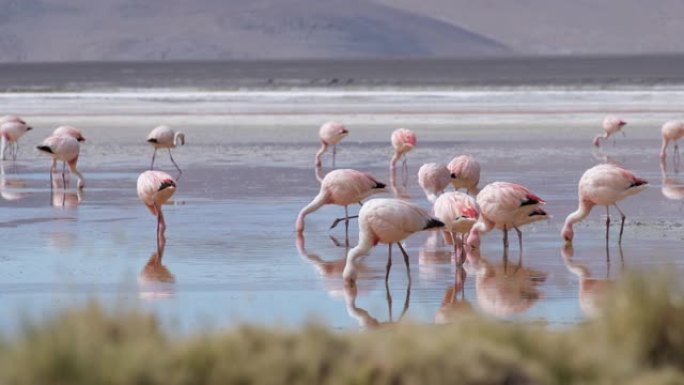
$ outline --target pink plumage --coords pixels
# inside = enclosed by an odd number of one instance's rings
[[[602,126],[604,133],[596,136],[593,141],[594,146],[600,146],[600,141],[608,139],[612,135],[620,131],[627,123],[623,120],[616,116],[612,115],[607,115],[603,121]],[[622,132],[624,136],[624,131],[622,131]]]
[[[82,175],[76,168],[80,150],[79,142],[73,137],[65,135],[52,135],[44,140],[37,148],[40,152],[50,155],[52,158],[52,163],[50,169],[51,186],[52,184],[52,175],[56,170],[56,165],[57,161],[61,161],[65,164],[69,166],[70,171],[78,177],[78,188],[81,189],[84,187],[84,180]],[[63,168],[62,176],[64,184],[66,188],[66,181],[64,167]]]
[[[480,179],[480,174],[481,168],[479,163],[476,159],[469,155],[463,155],[453,158],[447,166],[447,168],[450,172],[451,182],[455,190],[465,188],[468,194],[475,196],[479,191],[478,186]]]
[[[430,202],[434,203],[438,196],[444,191],[451,181],[450,172],[444,165],[435,163],[426,163],[418,170],[418,180],[419,184],[425,193],[427,198]]]
[[[9,146],[12,159],[16,160],[18,148],[18,139],[22,137],[24,134],[32,129],[25,121],[18,117],[13,115],[5,115],[0,120],[0,159],[5,160],[6,151],[9,144]]]
[[[53,135],[63,135],[70,136],[77,140],[79,142],[85,142],[86,139],[83,136],[80,130],[72,126],[64,125],[65,126],[60,126],[56,128],[53,132]]]
[[[352,282],[356,280],[356,270],[355,261],[368,252],[371,248],[379,243],[391,244],[396,242],[402,251],[407,268],[409,267],[408,256],[399,242],[413,234],[420,231],[444,226],[442,222],[432,217],[426,210],[415,204],[403,200],[391,199],[376,199],[370,200],[364,204],[359,213],[359,244],[349,251],[343,275],[345,281]],[[391,255],[389,256],[387,275],[391,264]]]
[[[612,164],[600,164],[589,169],[583,174],[578,183],[578,209],[567,216],[560,236],[570,245],[574,236],[573,225],[588,216],[593,206],[598,205],[605,206],[608,213],[608,206],[614,205],[621,214],[622,219],[619,242],[621,242],[624,225],[625,216],[616,204],[620,200],[644,190],[649,183],[623,167]],[[610,218],[607,216],[606,233],[606,241],[608,238],[608,233]]]
[[[390,162],[390,166],[393,170],[397,161],[416,146],[417,141],[415,134],[411,130],[403,128],[399,128],[392,132],[391,137],[391,142],[394,149],[394,154]],[[404,157],[404,164],[406,161]]]
[[[170,157],[171,161],[180,174],[182,171],[173,158],[171,153],[171,149],[181,145],[181,146],[185,144],[185,134],[181,132],[176,131],[165,125],[160,125],[152,130],[148,135],[147,142],[154,147],[154,150],[150,168],[153,169],[157,150],[160,149],[167,149]]]
[[[456,191],[445,193],[439,196],[434,203],[433,210],[435,216],[445,224],[445,236],[449,242],[454,245],[454,255],[458,255],[459,239],[457,239],[457,234],[460,238],[460,243],[463,244],[464,238],[469,232],[477,221],[480,214],[480,208],[474,198],[461,192]],[[463,252],[458,260],[461,264],[463,261]]]
[[[358,203],[372,194],[384,191],[385,185],[367,173],[351,169],[338,169],[330,172],[323,178],[319,193],[310,203],[301,210],[296,221],[296,231],[300,232],[304,232],[304,220],[307,215],[317,210],[324,205],[329,204],[341,205],[345,207],[346,218],[348,218],[347,206],[354,203]]]
[[[662,144],[660,154],[661,159],[666,159],[666,152],[669,142],[674,142],[675,157],[679,156],[678,150],[678,145],[677,141],[683,137],[684,137],[684,121],[669,121],[662,125],[661,131],[662,139]]]
[[[480,207],[480,219],[473,227],[468,238],[468,244],[474,247],[479,246],[481,233],[487,232],[494,228],[504,230],[504,248],[508,248],[507,231],[514,228],[518,234],[520,247],[522,248],[522,236],[519,227],[537,221],[548,218],[548,214],[542,208],[544,201],[525,187],[519,184],[504,182],[494,182],[485,186],[477,195],[477,202]]]
[[[162,211],[162,205],[167,202],[176,191],[176,182],[170,175],[161,171],[149,170],[140,174],[137,181],[137,190],[138,196],[152,214],[157,217],[157,233],[158,241],[162,241],[166,227]]]
[[[329,145],[333,145],[333,152],[332,167],[335,168],[336,149],[336,145],[349,134],[348,130],[342,123],[331,121],[332,122],[327,122],[322,125],[319,130],[319,135],[321,143],[321,147],[315,156],[315,166],[319,168],[322,164],[321,158],[327,149]]]

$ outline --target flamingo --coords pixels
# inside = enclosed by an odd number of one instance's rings
[[[454,247],[454,256],[458,256],[458,245],[457,234],[460,235],[461,244],[463,244],[467,235],[479,218],[480,212],[479,206],[474,198],[461,192],[456,191],[445,193],[438,197],[434,204],[433,208],[435,216],[445,224],[445,235],[448,234]],[[464,260],[462,252],[461,255],[457,260],[460,265]]]
[[[601,164],[588,169],[580,178],[578,186],[578,197],[579,202],[578,209],[567,216],[561,234],[567,245],[571,245],[574,236],[573,225],[586,217],[595,205],[602,205],[606,207],[606,243],[608,242],[610,221],[609,206],[613,205],[621,215],[621,225],[618,244],[621,244],[624,227],[625,215],[617,205],[618,201],[644,190],[649,183],[623,167],[612,164]]]
[[[176,190],[176,182],[170,175],[161,171],[149,170],[140,174],[137,181],[137,190],[138,196],[150,211],[154,215],[157,217],[157,241],[161,244],[165,239],[164,235],[166,227],[164,218],[161,206],[169,200]]]
[[[435,163],[426,163],[419,168],[418,175],[418,180],[419,184],[425,193],[428,200],[433,204],[437,198],[445,189],[450,184],[451,179],[449,170],[443,165]]]
[[[451,182],[455,190],[465,188],[468,194],[475,196],[479,193],[478,185],[480,178],[480,164],[471,155],[462,155],[456,157],[451,160],[447,167],[451,174]]]
[[[153,129],[149,134],[146,141],[154,147],[154,151],[150,169],[153,169],[157,150],[161,148],[164,148],[168,149],[169,155],[172,162],[180,174],[182,171],[176,163],[171,154],[171,149],[176,147],[176,146],[185,144],[185,134],[181,132],[174,132],[172,129],[165,125],[161,125]]]
[[[675,168],[679,167],[678,166],[679,156],[679,150],[677,141],[684,136],[684,121],[669,121],[662,125],[661,129],[662,137],[662,145],[660,153],[660,157],[663,161],[666,157],[666,153],[667,147],[670,141],[674,141],[674,156],[673,154]]]
[[[7,115],[0,118],[0,160],[5,160],[6,151],[9,143],[10,153],[13,160],[16,160],[18,149],[18,139],[24,135],[24,134],[32,129],[25,121],[18,117],[13,115]]]
[[[347,255],[347,259],[343,273],[344,281],[350,284],[354,283],[357,275],[355,263],[357,259],[366,254],[373,247],[379,243],[385,243],[389,245],[389,254],[385,279],[387,283],[391,263],[391,245],[396,242],[402,252],[407,269],[407,273],[410,281],[409,256],[400,242],[412,234],[424,230],[443,227],[444,223],[430,216],[428,212],[416,204],[393,198],[374,199],[365,203],[359,212],[359,240],[357,246],[351,249]]]
[[[304,220],[307,215],[317,210],[324,205],[329,204],[341,205],[345,207],[345,217],[336,219],[332,224],[331,228],[335,227],[339,221],[344,220],[348,223],[349,219],[358,217],[348,215],[348,205],[355,203],[359,203],[372,194],[385,191],[385,184],[378,181],[370,174],[351,169],[340,169],[332,171],[325,175],[322,181],[319,193],[309,204],[302,208],[297,218],[295,226],[298,233],[304,232]]]
[[[53,135],[65,135],[70,136],[77,140],[79,142],[85,142],[86,140],[83,136],[80,130],[72,126],[64,125],[65,126],[60,126],[56,128],[53,132]]]
[[[78,189],[84,189],[84,182],[82,174],[78,171],[76,167],[80,151],[80,146],[78,141],[74,137],[67,135],[52,135],[44,140],[41,145],[37,146],[37,149],[42,152],[48,154],[52,157],[52,163],[50,169],[51,188],[52,186],[52,175],[56,170],[56,165],[57,161],[63,161],[63,166],[62,175],[63,187],[66,188],[65,166],[68,164],[70,171],[78,177]]]
[[[480,216],[478,221],[472,228],[468,238],[468,245],[472,247],[480,247],[480,234],[495,228],[503,230],[503,238],[504,250],[508,250],[508,229],[514,228],[518,235],[520,252],[522,252],[522,233],[518,227],[548,218],[548,214],[543,210],[542,205],[546,202],[522,185],[508,182],[494,182],[485,186],[478,194],[476,199],[480,209]]]
[[[609,115],[604,118],[602,125],[604,133],[596,136],[593,141],[594,146],[599,147],[601,140],[605,140],[609,138],[613,134],[617,133],[619,130],[625,136],[625,132],[620,129],[628,123],[614,115]]]
[[[336,145],[349,134],[348,129],[341,123],[332,121],[324,123],[320,128],[319,133],[321,143],[321,147],[315,156],[315,166],[320,167],[322,163],[321,158],[327,149],[329,145],[333,146],[333,151],[332,167],[335,168],[336,149]]]
[[[410,129],[400,128],[393,131],[391,135],[391,142],[394,149],[394,154],[390,161],[390,168],[392,172],[395,170],[396,162],[401,158],[403,158],[403,164],[404,174],[407,174],[407,166],[405,154],[412,150],[416,145],[416,136]]]

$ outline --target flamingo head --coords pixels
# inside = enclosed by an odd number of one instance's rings
[[[174,188],[176,187],[175,181],[174,181],[171,179],[166,179],[161,182],[158,192],[159,191],[161,191],[171,187]]]
[[[571,247],[572,245],[572,241],[574,236],[574,232],[572,226],[568,225],[565,225],[561,231],[561,235],[565,242],[564,246],[567,247]]]

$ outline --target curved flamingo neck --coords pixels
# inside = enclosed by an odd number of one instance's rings
[[[321,140],[321,147],[318,151],[315,156],[315,166],[321,166],[322,162],[321,161],[321,157],[326,151],[328,147],[328,145],[325,141]]]
[[[580,199],[579,205],[577,210],[569,214],[566,218],[563,228],[562,232],[565,233],[569,230],[572,234],[574,224],[584,219],[590,212],[594,205],[594,204]]]
[[[300,233],[304,231],[304,218],[309,214],[317,210],[326,203],[326,195],[323,193],[319,193],[310,203],[301,210],[297,218],[296,223],[296,231]]]
[[[185,136],[184,134],[180,132],[176,132],[174,136],[174,147],[178,146],[180,142],[180,145],[184,145],[185,141]]]
[[[401,158],[401,154],[397,151],[395,151],[390,161],[390,168],[393,169],[394,169],[397,161]]]

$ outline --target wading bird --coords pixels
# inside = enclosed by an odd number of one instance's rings
[[[418,180],[419,184],[425,193],[427,199],[432,203],[434,203],[438,196],[442,194],[451,181],[450,172],[444,165],[435,163],[426,163],[419,168],[418,175]]]
[[[474,198],[461,192],[448,192],[440,195],[434,203],[433,210],[436,217],[444,223],[445,227],[445,238],[450,239],[454,247],[454,256],[459,264],[463,264],[465,256],[462,251],[459,256],[458,250],[465,243],[467,235],[479,218],[480,212],[479,206]]]
[[[371,175],[363,172],[351,169],[340,169],[332,171],[325,175],[321,183],[319,194],[307,205],[301,210],[297,218],[295,226],[297,232],[303,232],[305,225],[305,217],[309,214],[317,210],[324,205],[329,204],[341,205],[345,207],[345,217],[336,219],[332,224],[331,228],[335,227],[339,221],[344,220],[348,223],[349,219],[357,217],[348,215],[348,205],[360,202],[372,194],[385,191],[385,184],[378,181]]]
[[[456,191],[464,187],[469,195],[476,196],[480,190],[477,187],[480,180],[480,164],[471,155],[462,155],[453,158],[447,166],[447,168],[450,172],[451,182]]]
[[[393,243],[397,244],[402,252],[407,269],[407,273],[410,281],[409,256],[400,242],[416,232],[445,226],[442,222],[432,217],[426,210],[415,204],[403,200],[388,198],[390,199],[376,199],[370,200],[364,204],[359,212],[359,238],[358,245],[349,251],[343,273],[344,282],[353,284],[356,279],[356,260],[364,255],[379,243],[389,244],[389,253],[385,281],[388,280],[391,263],[391,248]]]
[[[65,126],[60,126],[58,127],[54,130],[52,135],[65,135],[73,137],[75,139],[79,142],[85,142],[86,140],[83,136],[80,130],[72,126],[64,125]]]
[[[172,129],[165,125],[161,125],[153,129],[149,134],[147,140],[154,148],[154,151],[150,168],[153,169],[157,150],[163,148],[167,148],[171,161],[180,174],[182,171],[176,163],[171,154],[171,149],[179,145],[185,145],[185,134],[181,132],[174,132]]]
[[[664,160],[666,157],[666,153],[667,147],[670,141],[674,142],[674,152],[673,156],[675,167],[678,167],[679,159],[679,150],[677,141],[684,136],[684,121],[668,121],[663,125],[661,129],[662,139],[662,145],[660,153],[660,158]]]
[[[51,188],[53,181],[53,174],[56,170],[57,161],[63,161],[62,178],[62,185],[65,189],[67,185],[65,166],[68,165],[71,172],[77,176],[78,180],[78,189],[84,188],[84,179],[82,175],[76,168],[80,150],[79,142],[73,137],[69,135],[52,135],[44,140],[41,145],[37,146],[38,150],[51,156],[52,162],[50,169],[50,174]]]
[[[140,174],[137,181],[137,192],[139,197],[152,214],[157,217],[157,240],[160,245],[163,240],[166,227],[162,209],[162,205],[167,202],[176,191],[176,182],[170,175],[161,171],[149,170]]]
[[[393,131],[391,135],[391,142],[394,149],[394,153],[390,161],[390,169],[393,173],[395,169],[396,163],[400,158],[403,158],[403,165],[404,175],[407,175],[407,164],[405,154],[412,150],[416,145],[416,136],[410,129],[400,128]]]
[[[616,203],[625,198],[644,190],[647,186],[648,182],[623,167],[612,164],[601,164],[588,169],[580,178],[578,186],[578,209],[567,216],[561,234],[567,245],[571,244],[574,236],[573,225],[586,217],[595,205],[601,205],[606,207],[606,243],[608,242],[610,221],[609,206],[613,205],[621,215],[621,224],[618,243],[621,243],[624,226],[625,216]]]
[[[508,229],[515,229],[518,235],[520,252],[522,253],[522,233],[518,227],[548,218],[548,214],[542,209],[544,201],[525,187],[519,184],[504,182],[494,182],[485,186],[478,194],[476,200],[480,208],[480,216],[478,221],[473,227],[468,237],[468,245],[479,248],[480,242],[480,234],[487,232],[494,228],[501,229],[503,233],[504,250],[508,250]]]
[[[593,141],[594,146],[599,147],[602,140],[604,141],[612,135],[617,133],[618,131],[622,132],[623,136],[626,136],[622,129],[627,123],[623,120],[613,115],[609,115],[604,118],[602,125],[604,133],[596,136]]]
[[[32,129],[25,121],[18,117],[13,115],[7,115],[0,118],[0,160],[6,160],[6,152],[9,146],[10,157],[15,161],[18,153],[18,139],[24,135],[27,132]]]
[[[325,123],[320,127],[319,134],[321,143],[321,147],[315,156],[315,166],[319,168],[322,164],[321,157],[326,152],[329,145],[333,145],[332,156],[332,167],[335,168],[336,150],[336,145],[350,133],[343,124],[331,121]]]

